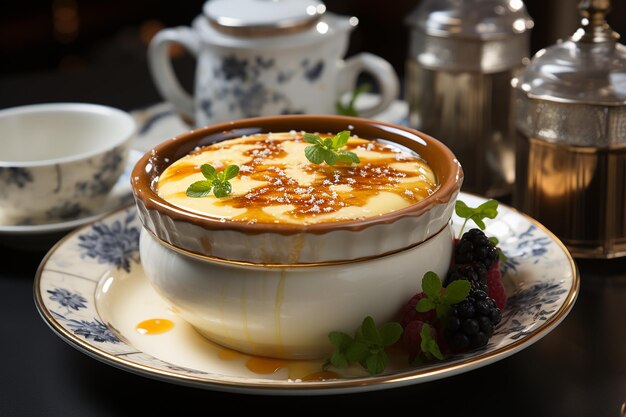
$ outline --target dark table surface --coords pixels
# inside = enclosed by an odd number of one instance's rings
[[[227,415],[256,414],[284,414],[337,413],[372,414],[380,410],[388,414],[409,412],[413,416],[455,416],[459,415],[545,417],[564,416],[619,417],[626,398],[626,258],[615,260],[576,260],[582,277],[580,292],[572,311],[558,327],[538,342],[510,357],[479,369],[437,381],[366,393],[325,396],[298,396],[282,397],[232,394],[177,385],[150,379],[121,370],[93,359],[71,347],[53,333],[39,316],[33,300],[33,280],[37,267],[48,249],[24,251],[13,248],[14,241],[0,238],[0,308],[3,314],[0,323],[0,417],[43,416],[47,417],[153,415],[189,416],[217,414],[220,409]],[[0,107],[37,102],[71,100],[103,103],[130,110],[158,99],[143,67],[133,79],[127,66],[125,71],[107,69],[95,74],[74,74],[59,81],[58,77],[34,76],[0,80]],[[105,77],[117,83],[115,89],[96,81]],[[139,89],[146,91],[143,95],[135,92]]]

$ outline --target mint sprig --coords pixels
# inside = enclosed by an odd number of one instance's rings
[[[204,164],[200,167],[202,173],[206,180],[197,181],[193,183],[187,188],[186,193],[187,196],[197,198],[208,196],[212,190],[215,197],[222,198],[228,196],[232,191],[232,187],[229,181],[237,176],[239,172],[239,167],[236,165],[228,165],[222,172],[218,172],[211,164]]]
[[[305,147],[305,155],[308,160],[315,164],[320,164],[325,161],[328,165],[333,165],[338,162],[347,164],[360,163],[359,157],[353,152],[339,149],[346,145],[350,136],[350,131],[345,130],[340,132],[332,138],[328,138],[322,139],[320,136],[308,133],[304,133],[304,140],[312,145]]]
[[[354,89],[348,103],[344,105],[339,99],[335,104],[337,114],[347,116],[355,116],[355,117],[359,115],[355,105],[358,96],[365,92],[369,92],[371,88],[370,84],[365,83],[360,85]]]
[[[468,221],[468,220],[472,220],[482,231],[487,227],[482,219],[486,218],[493,219],[498,215],[498,202],[495,200],[489,200],[479,205],[478,207],[474,208],[467,206],[467,204],[460,200],[457,200],[455,204],[455,211],[458,217],[465,219],[463,224],[459,233],[459,237],[462,236],[463,231]]]
[[[498,215],[498,207],[499,203],[495,200],[489,200],[475,208],[470,207],[461,200],[457,200],[455,204],[455,211],[458,216],[465,219],[458,235],[459,239],[462,235],[468,220],[472,220],[481,230],[485,230],[486,226],[482,219],[486,218],[493,219]],[[496,247],[500,261],[504,262],[508,259],[501,249],[498,246],[499,240],[495,237],[489,237],[490,242]]]
[[[443,355],[441,352],[437,342],[432,336],[431,327],[428,323],[424,323],[420,332],[421,343],[420,344],[420,349],[427,359],[432,359],[433,357],[440,360],[443,360]]]
[[[403,332],[403,328],[399,323],[393,322],[386,323],[377,327],[372,317],[369,316],[364,319],[362,325],[356,330],[354,338],[343,332],[336,331],[330,332],[328,336],[331,343],[335,346],[335,350],[330,359],[330,363],[337,368],[346,368],[352,363],[358,363],[371,374],[377,374],[382,373],[387,365],[388,360],[388,356],[385,349],[398,341]]]
[[[445,319],[451,306],[464,300],[469,295],[470,289],[470,283],[466,280],[456,280],[452,282],[442,291],[442,285],[441,280],[435,272],[428,271],[424,276],[422,280],[422,290],[427,297],[420,299],[416,305],[417,312],[426,312],[434,309],[439,320]]]

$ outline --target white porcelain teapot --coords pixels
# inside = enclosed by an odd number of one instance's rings
[[[192,27],[179,27],[161,30],[152,40],[148,52],[149,66],[154,81],[161,95],[172,104],[180,115],[197,126],[256,116],[302,113],[313,114],[335,114],[336,103],[344,94],[354,90],[360,73],[368,72],[378,84],[379,100],[373,107],[358,110],[360,116],[370,117],[385,109],[399,96],[399,80],[393,68],[386,60],[369,53],[362,53],[343,60],[348,46],[349,35],[359,22],[357,18],[337,15],[326,11],[324,4],[317,0],[210,0],[204,4],[203,13],[194,19]],[[167,52],[171,43],[179,43],[197,58],[195,89],[193,97],[184,90],[176,78]]]

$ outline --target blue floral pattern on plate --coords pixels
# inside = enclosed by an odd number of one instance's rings
[[[82,308],[86,308],[87,299],[82,296],[81,294],[72,292],[66,289],[62,288],[54,288],[56,289],[46,291],[50,294],[49,299],[53,301],[58,302],[60,305],[68,308],[68,313],[72,309],[77,311]]]
[[[98,260],[99,263],[111,264],[118,268],[129,272],[131,267],[132,262],[139,263],[139,257],[138,246],[140,230],[135,221],[136,216],[136,212],[131,211],[126,213],[125,219],[116,220],[110,224],[103,222],[94,223],[89,231],[78,235],[79,245],[82,251],[81,255]]]
[[[258,386],[258,380],[245,375],[223,375],[210,369],[196,368],[150,355],[126,341],[98,312],[95,299],[96,287],[106,285],[107,276],[128,274],[141,269],[138,248],[139,231],[141,227],[134,208],[127,208],[73,233],[48,256],[35,283],[37,306],[53,329],[72,344],[115,365],[137,372],[175,382],[191,383],[204,388],[235,390],[246,392],[266,392]],[[396,382],[389,382],[389,375],[384,376],[385,384],[378,385],[376,377],[358,377],[353,387],[333,389],[336,382],[345,383],[345,380],[328,380],[324,393],[359,391],[372,384],[377,388],[386,388],[431,380],[447,376],[449,366],[459,361],[465,361],[463,370],[470,370],[503,358],[528,346],[553,329],[572,308],[578,290],[579,279],[571,257],[558,241],[526,217],[510,208],[501,206],[498,218],[488,222],[486,233],[497,237],[503,250],[507,256],[505,284],[509,296],[502,320],[490,342],[486,347],[430,366],[396,370],[399,377]],[[261,378],[272,393],[289,390],[294,381],[280,380],[265,380]],[[485,199],[461,193],[460,198],[474,207]],[[453,224],[460,224],[459,218],[453,218]],[[459,373],[452,368],[450,374]],[[233,380],[238,388],[233,388]]]

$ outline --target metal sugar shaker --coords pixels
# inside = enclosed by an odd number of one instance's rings
[[[580,2],[581,26],[570,38],[538,52],[513,84],[516,96],[517,159],[514,204],[521,210],[535,218],[558,236],[576,258],[612,258],[626,255],[626,47],[618,42],[619,36],[610,28],[605,19],[610,7],[609,0],[586,0]]]
[[[465,178],[462,190],[492,197],[511,196],[515,172],[513,106],[511,80],[530,55],[530,29],[534,26],[522,0],[423,0],[406,20],[411,33],[407,63],[406,96],[409,107],[409,125],[433,136],[449,146],[464,167]]]

